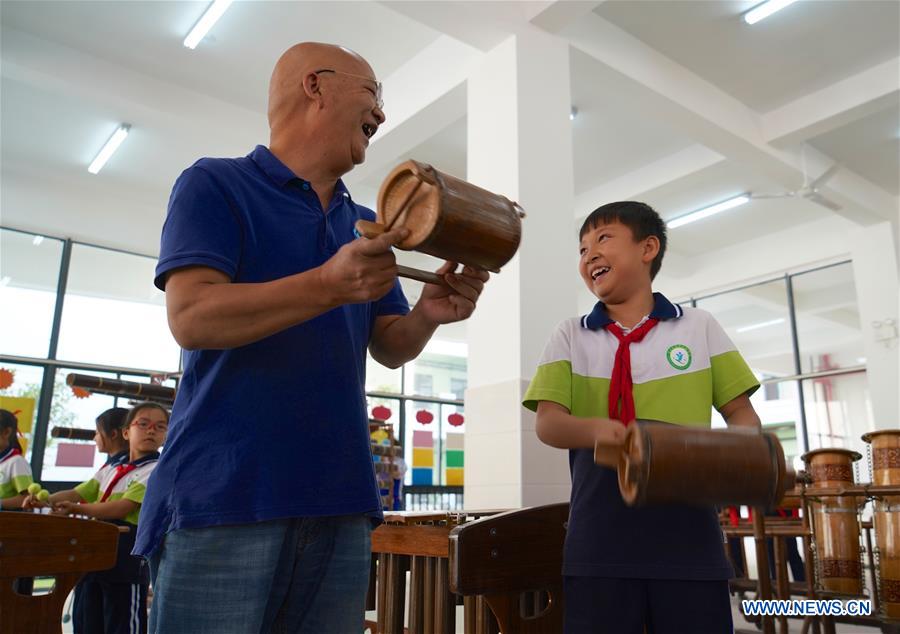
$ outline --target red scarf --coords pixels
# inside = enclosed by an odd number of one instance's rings
[[[620,421],[626,426],[635,420],[635,407],[634,403],[630,353],[630,344],[641,341],[650,330],[657,325],[658,320],[651,318],[625,335],[620,326],[614,322],[607,325],[606,329],[614,335],[620,342],[616,352],[610,387],[608,405],[609,417]]]
[[[22,453],[19,449],[13,448],[9,453],[0,460],[0,463],[4,462],[8,459],[13,457],[14,456],[18,455],[22,455]]]
[[[108,499],[117,483],[128,473],[136,468],[136,464],[129,463],[116,466],[116,473],[109,485],[107,487],[103,495],[100,500],[100,502],[104,502]]]

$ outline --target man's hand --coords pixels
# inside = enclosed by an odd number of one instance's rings
[[[372,239],[358,239],[343,245],[336,254],[319,268],[321,286],[334,296],[334,300],[338,305],[354,303],[361,303],[379,299],[388,293],[393,286],[397,277],[397,264],[390,247],[408,237],[409,230],[405,228],[396,228]]]
[[[416,308],[426,319],[436,324],[445,324],[465,320],[474,312],[477,301],[489,277],[489,272],[465,266],[459,274],[455,273],[457,263],[448,261],[435,272],[445,280],[447,285],[425,284]]]

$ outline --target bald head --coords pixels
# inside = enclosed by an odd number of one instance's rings
[[[349,49],[336,45],[312,42],[306,42],[294,45],[282,54],[275,66],[271,77],[269,89],[268,115],[270,127],[275,129],[285,117],[290,116],[305,100],[303,84],[304,79],[309,73],[322,69],[332,69],[354,74],[375,77],[371,67],[360,55]]]

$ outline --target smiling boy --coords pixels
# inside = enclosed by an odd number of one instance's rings
[[[563,321],[550,338],[523,403],[537,414],[536,433],[544,444],[569,450],[572,490],[563,568],[566,602],[565,628],[567,633],[604,632],[626,633],[733,632],[728,584],[732,572],[724,553],[722,535],[714,508],[682,506],[630,508],[621,500],[615,471],[593,463],[594,443],[621,440],[627,426],[639,418],[685,426],[708,428],[714,406],[731,426],[761,427],[748,397],[760,384],[719,324],[706,311],[678,306],[652,290],[652,281],[660,269],[667,241],[665,224],[657,213],[645,203],[628,201],[606,204],[589,215],[579,233],[579,275],[599,301],[589,314]]]

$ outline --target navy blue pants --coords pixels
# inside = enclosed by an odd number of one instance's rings
[[[564,580],[565,600],[565,634],[724,634],[733,632],[731,605],[727,580],[713,581],[629,579],[565,576]]]
[[[148,585],[144,583],[122,583],[108,582],[89,578],[78,583],[73,608],[73,631],[77,634],[147,634],[147,612],[146,608]]]

